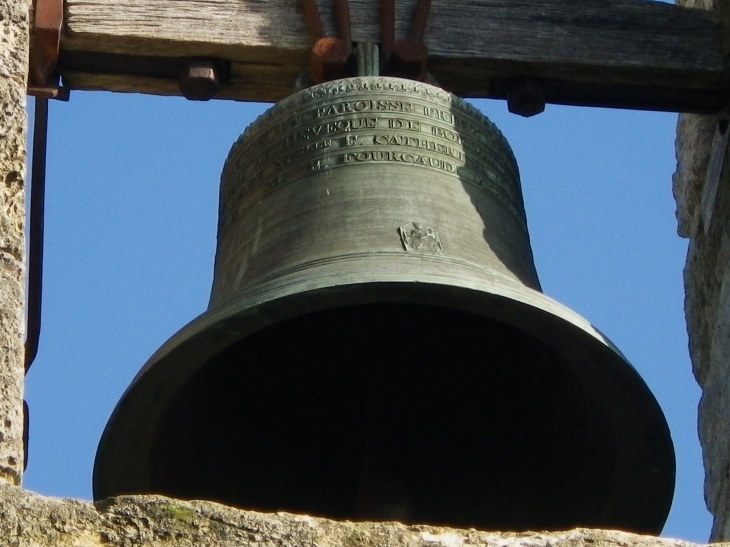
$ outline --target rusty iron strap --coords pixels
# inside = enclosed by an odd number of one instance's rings
[[[345,42],[346,44],[351,45],[352,42],[349,4],[349,0],[335,0],[335,12],[337,24],[338,38]]]
[[[423,42],[425,35],[427,25],[431,6],[431,0],[418,0],[410,37],[410,38],[419,42]]]
[[[351,29],[350,21],[349,4],[348,0],[335,0],[335,13],[339,38],[329,38],[325,36],[324,28],[317,5],[316,0],[302,0],[305,18],[314,41],[311,53],[309,76],[312,82],[316,84],[346,77],[348,67],[352,54]]]
[[[381,9],[381,56],[384,67],[389,62],[390,56],[395,40],[395,0],[382,0]]]
[[[67,95],[60,89],[53,75],[58,63],[61,32],[63,24],[63,0],[36,0],[33,27],[31,31],[30,52],[30,68],[28,94],[43,98],[52,98],[67,99]]]
[[[29,408],[27,402],[23,399],[23,437],[22,439],[24,452],[23,471],[27,470],[28,460],[29,433]]]
[[[313,42],[325,37],[324,28],[317,4],[316,0],[302,0],[302,4],[304,12],[304,16],[311,35]]]
[[[42,286],[44,234],[45,192],[47,135],[48,119],[48,98],[36,98],[33,140],[32,169],[30,195],[28,268],[27,331],[25,346],[25,369],[27,373],[37,355],[41,328]]]
[[[384,73],[388,75],[398,76],[410,79],[423,81],[426,76],[426,68],[428,57],[428,50],[424,43],[424,39],[432,0],[418,0],[409,38],[397,41],[393,44],[388,65]]]

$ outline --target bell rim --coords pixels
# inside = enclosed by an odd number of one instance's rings
[[[497,275],[492,279],[457,279],[447,276],[370,275],[364,281],[361,273],[356,282],[340,278],[336,282],[307,283],[300,278],[282,287],[282,279],[258,287],[234,303],[216,310],[208,310],[180,329],[147,361],[121,397],[106,426],[99,443],[93,471],[93,493],[96,500],[127,494],[155,493],[150,487],[149,477],[144,476],[143,454],[151,442],[157,424],[150,417],[155,415],[154,409],[163,408],[179,387],[211,358],[237,341],[279,321],[337,307],[374,303],[393,303],[438,305],[474,313],[510,324],[534,336],[563,353],[566,346],[575,346],[569,351],[588,352],[595,361],[587,364],[604,369],[631,398],[632,403],[642,407],[645,426],[652,439],[651,470],[665,478],[655,480],[655,493],[649,495],[654,515],[651,524],[638,526],[611,526],[647,533],[660,533],[671,507],[675,485],[676,464],[671,434],[662,410],[641,376],[615,346],[583,317],[544,294]],[[558,334],[559,342],[545,339],[545,325]],[[205,350],[191,362],[190,350],[196,346]],[[184,364],[185,376],[179,376],[180,363]],[[292,310],[286,318],[280,311],[285,309]],[[318,302],[317,310],[305,306]],[[173,369],[176,373],[174,383],[170,382]],[[640,429],[634,422],[625,427]],[[144,428],[143,434],[129,431]],[[430,295],[429,299],[419,298],[425,293]],[[209,338],[219,343],[211,346]]]

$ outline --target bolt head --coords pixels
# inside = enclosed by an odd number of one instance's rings
[[[214,97],[220,90],[220,81],[217,70],[213,62],[207,61],[194,61],[187,64],[182,71],[179,81],[179,87],[182,94],[189,100],[206,101]]]
[[[508,107],[509,112],[520,115],[524,117],[530,117],[541,113],[545,110],[546,96],[544,84],[539,79],[526,77],[527,78],[518,78],[510,83],[507,99]]]

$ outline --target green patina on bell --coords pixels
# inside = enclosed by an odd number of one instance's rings
[[[512,530],[593,527],[659,533],[672,501],[675,465],[672,443],[663,414],[643,381],[615,347],[586,321],[541,293],[529,243],[516,161],[500,132],[472,106],[434,86],[393,78],[365,77],[330,82],[301,91],[270,109],[234,145],[223,172],[215,276],[209,310],[181,330],[148,361],[120,401],[101,439],[94,472],[95,498],[135,493],[159,493],[182,498],[203,498],[260,511],[285,511],[345,519],[386,519],[486,529]]]

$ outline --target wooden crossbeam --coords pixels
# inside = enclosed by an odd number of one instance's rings
[[[430,53],[428,69],[441,86],[462,96],[505,98],[515,77],[536,77],[544,88],[546,101],[554,103],[693,112],[714,112],[727,107],[730,83],[723,56],[723,33],[719,19],[710,12],[646,0],[434,0],[425,39]],[[248,101],[277,101],[290,94],[298,75],[307,69],[311,40],[299,0],[65,0],[65,31],[62,37],[59,67],[65,84],[72,89],[108,90],[167,95],[179,94],[177,76],[186,59],[204,57],[224,63],[227,77],[218,98]],[[353,40],[379,42],[379,3],[372,0],[350,0]],[[416,0],[397,0],[396,39],[408,36]],[[331,0],[318,0],[328,36],[336,36]]]

